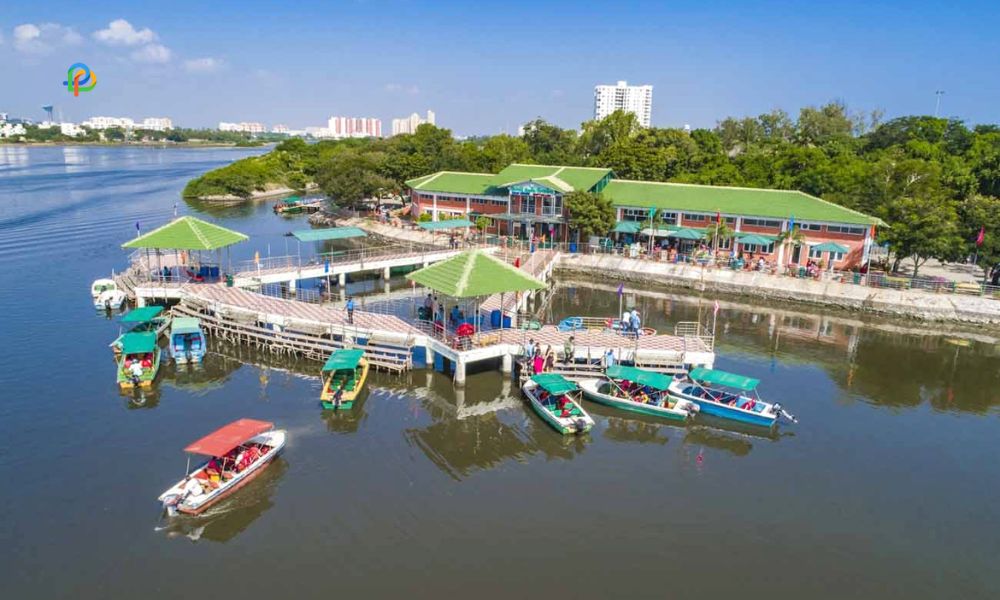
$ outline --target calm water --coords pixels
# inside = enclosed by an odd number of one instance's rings
[[[187,178],[244,155],[246,151],[91,148],[0,148],[0,272],[4,341],[0,348],[0,476],[10,494],[0,521],[0,578],[6,598],[232,597],[240,593],[362,597],[496,597],[983,598],[1000,596],[996,499],[1000,354],[988,331],[964,341],[845,315],[725,304],[719,317],[719,367],[761,377],[763,394],[786,405],[802,422],[770,436],[705,427],[680,428],[591,407],[599,423],[587,438],[562,438],[525,410],[507,381],[493,371],[471,375],[466,390],[456,393],[448,379],[419,370],[402,378],[375,375],[368,396],[349,414],[324,413],[317,404],[316,364],[279,362],[244,348],[214,345],[203,369],[165,367],[156,389],[140,397],[119,395],[108,345],[119,326],[90,309],[88,282],[124,262],[120,244],[134,235],[137,220],[145,231],[179,213],[205,214],[178,199]],[[206,516],[165,526],[154,498],[184,470],[183,445],[240,415],[272,420],[291,432],[287,452],[263,477]],[[275,218],[267,205],[212,210],[208,217],[252,235],[239,256],[285,250],[283,233],[306,224]],[[647,324],[662,330],[710,311],[712,299],[630,294],[624,300],[641,308]],[[610,314],[618,309],[614,288],[569,283],[556,295],[551,316]]]

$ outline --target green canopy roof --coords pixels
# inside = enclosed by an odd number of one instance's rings
[[[291,196],[282,200],[283,203],[288,204],[294,204],[299,202],[301,197],[297,196]]]
[[[157,337],[154,332],[144,332],[140,333],[126,333],[122,338],[122,351],[123,355],[136,354],[142,354],[152,352],[156,347],[156,341]]]
[[[126,314],[121,318],[121,323],[144,323],[149,321],[158,316],[164,309],[160,306],[147,306],[133,309]]]
[[[355,369],[363,357],[364,351],[360,349],[343,349],[334,351],[328,358],[322,369],[323,372],[329,371]]]
[[[429,231],[433,231],[473,226],[473,223],[467,219],[449,219],[451,220],[433,221],[419,223],[419,226],[424,229]]]
[[[756,234],[746,234],[741,236],[737,237],[737,241],[742,244],[767,246],[775,241],[772,237]]]
[[[632,367],[614,364],[606,370],[606,375],[612,379],[622,379],[631,381],[663,391],[667,389],[672,380],[671,377],[660,373],[644,370]]]
[[[293,236],[301,242],[307,242],[346,239],[360,237],[364,237],[368,234],[363,230],[357,227],[335,227],[333,228],[303,230],[299,230],[292,232]]]
[[[620,221],[614,227],[613,231],[619,233],[624,233],[633,234],[638,233],[642,225],[639,221]]]
[[[171,334],[182,333],[195,333],[201,331],[199,318],[191,317],[174,317],[171,322]]]
[[[578,389],[576,384],[567,380],[562,375],[551,373],[535,374],[531,379],[543,389],[553,395],[561,395]]]
[[[712,383],[745,391],[750,391],[756,388],[760,380],[723,371],[708,369],[699,367],[690,371],[689,375],[692,379],[703,382]]]
[[[466,252],[411,273],[406,276],[410,280],[443,294],[456,298],[487,296],[500,293],[544,289],[546,285],[526,272],[504,262],[480,250]]]
[[[250,239],[245,235],[190,216],[184,216],[121,245],[125,248],[166,249],[180,250],[214,250],[235,244]]]
[[[668,225],[664,227],[659,227],[655,229],[647,227],[641,230],[641,234],[648,236],[670,237],[672,233],[682,228],[675,225]],[[691,231],[699,231],[693,229]]]
[[[811,249],[815,251],[824,252],[845,253],[849,251],[849,248],[833,242],[825,242],[812,246]]]
[[[680,228],[667,234],[667,236],[686,240],[698,240],[704,238],[704,233],[695,229],[687,228]]]

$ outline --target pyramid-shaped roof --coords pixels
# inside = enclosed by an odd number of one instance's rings
[[[456,298],[487,296],[500,293],[532,290],[546,288],[545,284],[531,275],[480,250],[472,250],[434,264],[407,275],[408,279],[442,294]]]
[[[250,239],[246,235],[202,220],[191,216],[184,216],[141,236],[122,244],[123,248],[168,249],[181,250],[214,250],[235,244]]]

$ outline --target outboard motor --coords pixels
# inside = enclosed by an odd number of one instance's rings
[[[587,423],[585,419],[580,418],[575,421],[576,433],[579,434],[584,433]]]
[[[164,509],[167,513],[168,517],[175,517],[178,511],[177,506],[180,502],[182,495],[174,494],[164,498],[162,505]]]
[[[779,403],[774,403],[772,409],[776,416],[781,416],[793,423],[798,423],[797,418],[793,415],[783,409]]]

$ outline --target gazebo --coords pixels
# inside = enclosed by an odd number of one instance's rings
[[[483,318],[480,314],[480,302],[490,296],[500,294],[500,328],[503,328],[503,300],[506,293],[544,289],[546,284],[522,270],[511,265],[481,250],[471,250],[406,275],[409,280],[444,296],[462,302],[467,310],[471,300],[475,306],[471,319],[465,315],[469,312],[459,309],[458,303],[453,305],[452,314],[445,309],[446,303],[442,301],[434,302],[430,315],[424,315],[433,325],[435,331],[441,330],[446,340],[450,329],[454,328],[459,338],[467,338],[482,329]]]
[[[183,216],[123,244],[121,248],[145,250],[147,271],[152,268],[149,255],[151,250],[155,251],[157,259],[157,279],[168,280],[175,277],[181,280],[180,269],[185,269],[185,278],[200,280],[216,280],[220,277],[221,250],[235,244],[250,239],[246,235],[202,220],[191,216]],[[174,251],[177,275],[162,272],[161,252],[170,250]],[[215,266],[202,260],[202,252],[217,252],[217,258]]]

